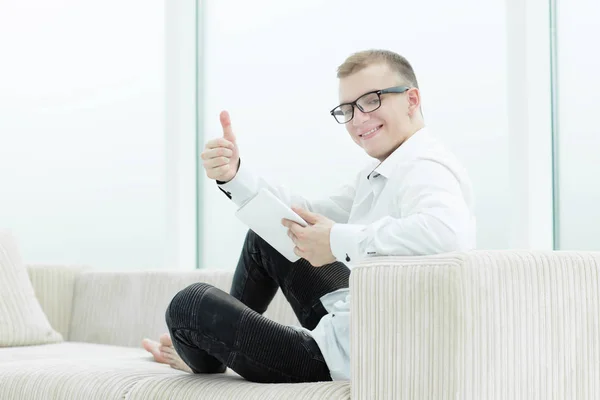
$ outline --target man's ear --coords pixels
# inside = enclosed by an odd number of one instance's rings
[[[408,102],[409,104],[408,115],[412,117],[417,112],[419,108],[421,103],[420,92],[418,88],[411,88],[407,93]]]

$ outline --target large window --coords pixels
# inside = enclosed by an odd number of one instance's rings
[[[0,46],[2,53],[0,86],[0,229],[10,229],[18,239],[25,262],[87,264],[97,269],[160,268],[165,266],[166,243],[164,97],[164,6],[162,1],[112,0],[98,2],[62,1],[60,5],[42,0],[3,2],[0,8]]]
[[[557,249],[600,250],[600,190],[596,152],[600,145],[600,131],[594,118],[600,106],[600,58],[593,50],[593,39],[600,36],[600,6],[591,0],[516,0],[411,2],[346,0],[289,2],[272,0],[180,0],[165,2],[133,0],[84,3],[65,0],[60,7],[38,0],[25,4],[11,2],[0,5],[0,46],[3,50],[0,79],[0,229],[12,229],[21,245],[25,262],[88,264],[98,268],[235,267],[246,229],[234,216],[235,207],[205,176],[197,156],[207,140],[221,134],[218,116],[223,108],[230,111],[245,165],[274,182],[286,184],[309,198],[324,196],[359,170],[368,159],[327,112],[338,102],[336,68],[350,53],[369,48],[387,48],[406,56],[414,66],[422,93],[427,126],[453,150],[469,171],[475,191],[479,249],[536,248]],[[550,9],[557,24],[550,26]]]
[[[204,2],[203,49],[203,142],[220,134],[218,114],[223,108],[230,111],[245,165],[273,181],[287,184],[308,197],[325,196],[336,186],[352,176],[363,166],[367,158],[348,136],[343,127],[335,123],[328,112],[338,102],[336,68],[351,52],[369,48],[388,48],[406,56],[415,68],[422,92],[426,123],[458,156],[470,171],[477,197],[478,241],[479,248],[505,248],[511,246],[514,217],[513,190],[510,177],[511,149],[507,111],[508,98],[506,2],[497,0],[484,2],[472,0],[426,2],[360,1],[307,1],[303,2],[221,0]],[[233,215],[235,208],[211,181],[200,175],[203,187],[202,236],[201,266],[235,268],[246,229]]]
[[[600,162],[598,156],[600,148],[600,125],[596,119],[600,108],[600,56],[592,43],[600,36],[600,3],[590,0],[556,0],[556,37],[555,46],[556,62],[555,97],[556,101],[554,110],[556,119],[555,131],[556,147],[555,181],[557,198],[556,211],[557,242],[558,248],[566,250],[600,250]]]

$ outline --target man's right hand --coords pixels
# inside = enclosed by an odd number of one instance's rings
[[[206,173],[208,178],[220,181],[227,182],[233,179],[237,172],[240,160],[239,153],[235,137],[232,130],[230,117],[227,111],[223,111],[220,115],[220,120],[223,130],[223,136],[219,138],[213,139],[207,142],[204,150],[201,155]]]

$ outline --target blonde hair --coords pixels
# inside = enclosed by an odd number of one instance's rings
[[[418,88],[418,83],[413,68],[406,58],[394,52],[387,50],[374,49],[357,52],[349,56],[337,69],[337,77],[342,78],[346,77],[374,64],[383,63],[387,64],[392,70],[396,72],[406,81],[405,83],[413,87]]]

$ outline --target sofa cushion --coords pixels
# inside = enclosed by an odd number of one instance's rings
[[[20,346],[40,344],[55,343],[63,340],[62,336],[52,328],[37,299],[26,268],[22,262],[16,243],[11,234],[0,231],[0,347],[13,346]]]
[[[207,375],[195,375],[175,370],[166,365],[157,363],[143,349],[104,345],[66,342],[62,343],[37,346],[0,349],[0,399],[24,400],[33,399],[69,399],[73,400],[144,399],[237,399],[251,400],[284,399],[350,399],[350,384],[342,381],[299,384],[283,384],[271,385],[248,382],[229,370],[225,374]]]

